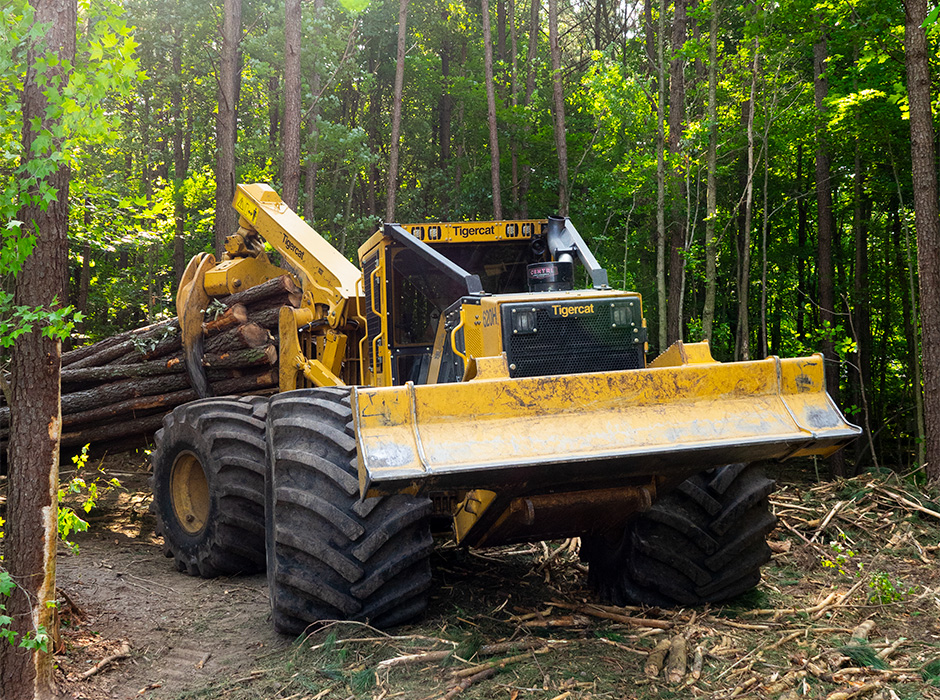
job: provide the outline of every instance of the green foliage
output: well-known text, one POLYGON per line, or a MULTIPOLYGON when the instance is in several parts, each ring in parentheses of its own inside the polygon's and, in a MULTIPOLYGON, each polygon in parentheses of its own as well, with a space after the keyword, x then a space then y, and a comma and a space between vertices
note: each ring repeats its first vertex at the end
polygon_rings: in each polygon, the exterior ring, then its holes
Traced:
POLYGON ((880 670, 884 670, 888 668, 887 664, 883 659, 878 658, 876 650, 868 643, 860 640, 854 640, 852 644, 838 648, 838 651, 851 659, 856 665, 880 670))
POLYGON ((884 605, 902 601, 911 590, 910 588, 906 588, 900 578, 894 577, 883 571, 878 571, 871 574, 868 584, 868 598, 869 602, 884 605))
POLYGON ((859 561, 855 561, 856 552, 846 546, 847 538, 844 533, 840 533, 840 537, 839 541, 830 541, 829 546, 832 554, 827 556, 823 555, 821 558, 821 563, 823 567, 830 569, 844 576, 854 577, 860 575, 864 565, 859 561))
POLYGON ((924 681, 935 687, 940 687, 940 659, 934 659, 923 666, 920 673, 924 681))
MULTIPOLYGON (((37 206, 44 210, 58 195, 45 178, 64 164, 81 171, 85 149, 104 147, 115 141, 120 118, 108 99, 117 93, 128 93, 132 82, 140 78, 133 55, 137 45, 127 24, 121 18, 122 6, 108 0, 84 0, 79 11, 89 20, 89 29, 79 42, 79 50, 74 63, 60 61, 54 54, 37 52, 32 66, 26 66, 29 45, 36 45, 47 28, 34 22, 33 8, 23 0, 13 0, 0 11, 0 145, 7 160, 19 161, 18 167, 0 173, 0 224, 4 225, 0 242, 0 277, 15 277, 34 247, 37 233, 29 223, 14 218, 26 206, 37 206), (20 136, 23 126, 19 102, 26 70, 32 69, 47 101, 46 121, 32 124, 36 134, 29 153, 23 153, 20 136), (49 71, 53 68, 61 70, 68 80, 49 71)), ((11 291, 0 289, 0 347, 10 348, 20 336, 37 328, 48 338, 63 340, 71 337, 74 326, 84 318, 70 306, 59 307, 57 299, 49 308, 16 306, 11 291)))
MULTIPOLYGON (((920 385, 910 366, 918 342, 909 320, 916 303, 906 288, 908 263, 898 226, 911 220, 910 139, 903 55, 904 15, 899 3, 785 0, 768 6, 701 4, 689 10, 690 33, 681 46, 666 45, 667 59, 683 57, 686 89, 683 131, 667 161, 687 194, 669 191, 666 217, 683 214, 684 339, 701 340, 705 284, 705 186, 709 134, 714 126, 718 144, 716 187, 717 304, 710 343, 716 359, 737 358, 739 269, 746 159, 745 115, 757 49, 756 157, 749 271, 751 354, 805 355, 834 342, 845 406, 876 424, 876 452, 906 464, 916 448, 913 391, 920 385), (836 323, 820 322, 814 160, 817 143, 826 143, 832 163, 836 323), (717 115, 713 124, 706 113, 709 21, 718 12, 717 115), (826 28, 828 97, 822 115, 814 102, 813 48, 826 28), (853 224, 857 203, 862 205, 868 272, 859 291, 853 224), (867 347, 870 360, 865 402, 857 391, 857 353, 867 347), (868 332, 851 325, 845 310, 871 313, 868 332), (765 318, 767 347, 760 347, 759 327, 765 318)), ((36 153, 22 155, 20 98, 27 42, 42 35, 25 0, 12 0, 0 13, 0 152, 20 169, 0 172, 0 271, 15 271, 35 241, 29 225, 16 220, 27 192, 41 202, 56 196, 41 180, 60 161, 72 165, 69 264, 73 307, 88 280, 85 319, 62 318, 60 335, 88 342, 173 314, 178 244, 185 259, 214 245, 218 16, 213 5, 166 0, 82 1, 78 55, 68 84, 51 86, 62 127, 39 136, 36 153), (17 189, 25 176, 36 188, 17 189)), ((572 218, 608 272, 612 285, 642 292, 652 339, 663 314, 656 301, 656 136, 658 101, 655 68, 628 12, 595 18, 592 3, 561 3, 562 53, 572 218)), ((303 8, 301 186, 299 214, 350 258, 384 215, 397 31, 397 2, 344 1, 303 8)), ((409 4, 397 220, 481 220, 492 216, 480 5, 460 1, 409 4)), ((529 56, 529 3, 515 3, 502 48, 496 46, 495 75, 505 215, 546 216, 557 206, 558 178, 544 7, 529 56)), ((284 21, 282 7, 254 0, 244 4, 236 179, 281 186, 284 21)), ((0 348, 29 322, 0 294, 0 348)), ((938 7, 925 22, 934 71, 938 66, 938 7)))
POLYGON ((88 522, 82 519, 78 511, 88 514, 95 506, 99 498, 111 489, 120 487, 120 482, 115 478, 106 478, 100 463, 93 478, 87 478, 81 474, 86 469, 89 458, 89 445, 85 444, 80 453, 72 457, 72 461, 75 466, 75 475, 71 477, 67 483, 60 485, 57 493, 58 511, 57 522, 59 539, 76 555, 79 550, 78 545, 68 538, 74 532, 83 532, 88 530, 88 522))

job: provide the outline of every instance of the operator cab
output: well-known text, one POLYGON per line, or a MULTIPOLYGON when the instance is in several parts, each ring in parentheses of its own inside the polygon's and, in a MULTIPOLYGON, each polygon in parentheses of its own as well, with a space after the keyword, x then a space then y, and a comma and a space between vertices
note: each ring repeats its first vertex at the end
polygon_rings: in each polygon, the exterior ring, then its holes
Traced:
MULTIPOLYGON (((496 320, 502 300, 522 300, 542 303, 566 299, 573 287, 573 259, 577 256, 588 273, 595 288, 588 293, 610 295, 605 271, 601 269, 568 219, 555 218, 544 220, 398 225, 389 223, 360 248, 367 332, 360 352, 372 374, 372 385, 402 385, 409 381, 419 384, 462 381, 470 359, 504 353, 503 336, 514 331, 496 320)), ((637 318, 641 319, 638 294, 636 298, 637 318)), ((581 323, 576 334, 586 336, 581 323)), ((587 309, 589 305, 578 303, 577 308, 587 309)))

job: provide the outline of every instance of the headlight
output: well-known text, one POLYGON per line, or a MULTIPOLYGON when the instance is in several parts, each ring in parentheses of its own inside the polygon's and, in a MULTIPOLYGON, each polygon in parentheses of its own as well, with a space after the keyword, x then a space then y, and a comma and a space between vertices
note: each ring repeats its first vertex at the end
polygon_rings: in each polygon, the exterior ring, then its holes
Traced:
POLYGON ((537 323, 537 314, 536 309, 517 309, 513 308, 511 314, 511 322, 513 334, 529 334, 537 332, 536 321, 537 323))
POLYGON ((630 326, 632 323, 632 309, 630 305, 625 303, 611 303, 611 324, 613 328, 630 326))

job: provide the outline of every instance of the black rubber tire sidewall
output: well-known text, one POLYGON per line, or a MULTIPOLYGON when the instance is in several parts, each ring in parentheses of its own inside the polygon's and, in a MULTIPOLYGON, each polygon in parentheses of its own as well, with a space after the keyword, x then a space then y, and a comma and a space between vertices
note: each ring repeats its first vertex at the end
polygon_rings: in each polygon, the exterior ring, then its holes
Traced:
POLYGON ((263 506, 264 476, 264 433, 267 399, 262 397, 222 397, 199 400, 178 407, 164 418, 164 427, 157 433, 155 449, 151 454, 153 502, 157 534, 164 536, 164 554, 173 558, 179 571, 207 578, 223 575, 258 573, 264 569, 264 523, 263 506), (172 502, 171 485, 172 469, 178 457, 188 451, 202 464, 208 487, 208 512, 204 528, 192 534, 180 523, 172 502))
POLYGON ((342 619, 362 621, 379 628, 395 627, 419 616, 426 608, 431 579, 429 558, 433 543, 428 522, 432 503, 426 498, 401 495, 359 500, 356 453, 348 388, 323 388, 289 391, 273 397, 267 418, 268 474, 265 487, 267 572, 274 627, 281 633, 297 635, 325 620, 342 619), (373 537, 385 542, 367 554, 361 554, 373 537), (284 489, 293 489, 293 495, 285 498, 284 489), (311 499, 305 504, 298 504, 307 494, 311 499))
POLYGON ((771 553, 765 539, 776 523, 767 499, 774 485, 757 465, 731 464, 695 475, 656 502, 648 512, 640 514, 629 523, 619 538, 612 539, 596 536, 583 538, 582 556, 589 562, 589 584, 603 600, 619 605, 640 604, 659 606, 696 605, 722 602, 748 591, 760 582, 760 568, 770 559, 771 553))

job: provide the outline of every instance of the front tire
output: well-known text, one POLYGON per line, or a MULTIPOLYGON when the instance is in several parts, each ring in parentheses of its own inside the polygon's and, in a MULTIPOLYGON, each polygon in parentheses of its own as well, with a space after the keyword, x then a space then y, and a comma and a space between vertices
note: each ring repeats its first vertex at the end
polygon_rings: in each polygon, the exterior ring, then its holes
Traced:
POLYGON ((164 554, 175 559, 178 570, 207 578, 223 575, 255 573, 264 570, 264 514, 265 422, 268 400, 262 396, 212 398, 199 400, 178 407, 165 417, 163 428, 156 433, 154 450, 151 456, 153 474, 151 482, 154 497, 152 509, 157 517, 156 534, 164 536, 164 554))
POLYGON ((433 543, 429 529, 430 499, 399 495, 361 500, 355 463, 356 449, 348 388, 318 388, 285 392, 271 399, 267 425, 268 461, 266 524, 268 581, 274 625, 279 632, 295 635, 303 633, 311 624, 334 619, 357 620, 382 628, 398 625, 418 616, 425 610, 431 580, 429 558, 433 543))
POLYGON ((775 526, 776 519, 770 511, 768 497, 774 486, 759 467, 745 464, 731 464, 693 476, 655 503, 652 508, 629 523, 619 539, 613 542, 599 536, 584 538, 583 556, 589 561, 589 585, 604 599, 617 605, 640 604, 661 606, 698 605, 723 601, 748 591, 760 582, 760 567, 772 556, 765 537, 775 526))

